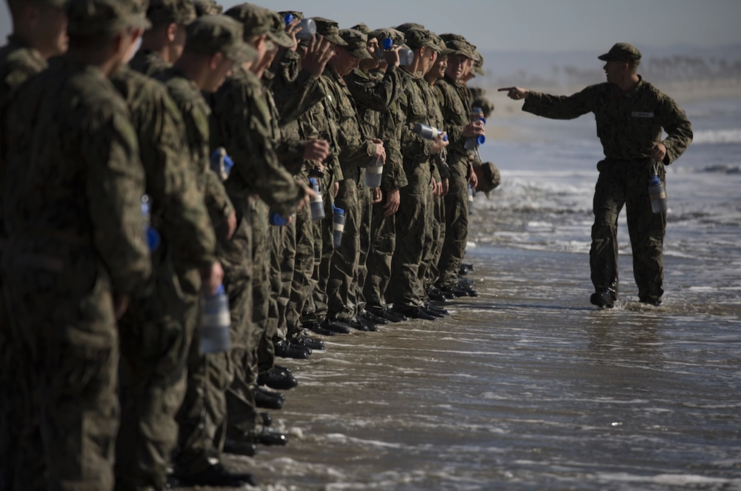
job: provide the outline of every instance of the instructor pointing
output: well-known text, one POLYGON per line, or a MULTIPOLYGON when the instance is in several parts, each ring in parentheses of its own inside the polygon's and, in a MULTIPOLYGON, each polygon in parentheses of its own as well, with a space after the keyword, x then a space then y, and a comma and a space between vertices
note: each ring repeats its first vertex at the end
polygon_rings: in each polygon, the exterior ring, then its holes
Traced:
POLYGON ((592 304, 608 308, 613 307, 618 294, 618 270, 617 218, 622 208, 626 204, 628 227, 632 246, 634 270, 640 302, 656 306, 660 305, 663 292, 663 261, 662 252, 666 226, 666 213, 653 213, 648 190, 648 181, 656 172, 665 186, 665 165, 669 165, 682 155, 692 140, 693 132, 685 113, 672 99, 636 74, 642 55, 636 47, 626 43, 618 43, 598 59, 606 62, 604 66, 607 82, 591 86, 571 96, 553 96, 516 87, 502 88, 514 100, 525 100, 524 111, 552 119, 574 119, 590 112, 595 114, 598 135, 606 158, 597 164, 599 175, 593 202, 594 221, 590 257, 591 278, 596 291, 590 298, 592 304), (669 136, 661 141, 662 128, 669 136))

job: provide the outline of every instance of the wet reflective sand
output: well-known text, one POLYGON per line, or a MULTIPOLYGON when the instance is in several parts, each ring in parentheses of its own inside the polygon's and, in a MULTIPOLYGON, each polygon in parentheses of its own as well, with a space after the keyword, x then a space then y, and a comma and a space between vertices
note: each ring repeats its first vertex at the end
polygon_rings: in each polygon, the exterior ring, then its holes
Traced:
MULTIPOLYGON (((474 275, 482 297, 449 305, 453 317, 437 322, 418 321, 382 328, 381 332, 327 338, 328 349, 303 362, 287 362, 302 384, 288 394, 285 409, 274 413, 277 425, 293 434, 288 447, 262 450, 256 459, 227 457, 228 466, 254 471, 263 489, 456 489, 741 489, 741 318, 741 307, 734 303, 712 303, 713 296, 692 296, 690 289, 668 294, 665 306, 655 310, 623 301, 618 309, 598 312, 587 303, 591 292, 587 255, 478 248, 467 255, 477 268, 474 275)), ((620 258, 625 300, 634 296, 628 258, 620 258)), ((681 271, 684 259, 666 257, 667 271, 681 271)))

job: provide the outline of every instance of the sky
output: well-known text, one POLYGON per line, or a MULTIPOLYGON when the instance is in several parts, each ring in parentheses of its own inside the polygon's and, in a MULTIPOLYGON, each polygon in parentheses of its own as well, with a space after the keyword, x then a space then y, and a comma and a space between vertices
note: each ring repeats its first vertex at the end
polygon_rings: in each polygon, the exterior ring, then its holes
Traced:
MULTIPOLYGON (((277 10, 299 9, 306 14, 325 17, 338 21, 341 28, 350 27, 362 21, 372 28, 393 26, 406 22, 417 22, 438 33, 453 32, 462 34, 481 50, 553 52, 607 50, 614 42, 625 41, 640 47, 667 47, 681 45, 709 47, 741 43, 741 0, 429 0, 373 0, 366 2, 354 0, 258 0, 253 2, 277 10)), ((11 28, 6 3, 0 4, 0 39, 5 39, 11 28)), ((221 0, 225 8, 242 2, 232 0, 221 0)))

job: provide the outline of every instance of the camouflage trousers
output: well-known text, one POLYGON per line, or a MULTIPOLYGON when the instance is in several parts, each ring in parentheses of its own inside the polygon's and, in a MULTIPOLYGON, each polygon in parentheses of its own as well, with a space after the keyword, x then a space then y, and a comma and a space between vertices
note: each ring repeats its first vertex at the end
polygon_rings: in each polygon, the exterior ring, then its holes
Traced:
POLYGON ((442 252, 446 231, 445 204, 445 200, 443 196, 433 198, 432 214, 431 225, 431 231, 432 249, 430 263, 426 273, 425 284, 426 290, 437 283, 440 277, 438 265, 442 252))
POLYGON ((419 268, 424 255, 425 239, 427 225, 426 218, 430 193, 430 174, 429 165, 404 166, 409 184, 400 190, 400 205, 399 210, 396 214, 396 246, 392 262, 391 286, 394 308, 401 310, 423 306, 422 288, 420 284, 419 268))
POLYGON ((314 272, 312 278, 316 285, 312 295, 312 302, 308 309, 314 314, 306 316, 306 320, 319 320, 327 314, 329 301, 327 288, 329 282, 332 258, 334 254, 333 229, 333 205, 335 201, 333 194, 334 179, 327 174, 324 179, 326 185, 323 195, 325 210, 325 219, 314 223, 315 261, 314 272))
POLYGON ((121 423, 116 449, 116 490, 164 489, 171 455, 178 441, 178 426, 175 419, 185 395, 186 387, 186 365, 195 326, 192 320, 197 308, 197 302, 187 300, 181 289, 171 260, 164 256, 161 261, 153 258, 153 291, 146 297, 132 301, 124 317, 118 321, 121 351, 120 377, 121 423))
POLYGON ((361 211, 360 198, 359 194, 365 192, 364 188, 358 189, 358 183, 353 179, 346 179, 340 182, 338 195, 335 200, 335 206, 345 211, 345 221, 344 230, 340 247, 335 249, 332 257, 327 291, 328 299, 328 309, 327 318, 334 320, 349 320, 356 315, 355 295, 356 282, 360 257, 360 239, 363 227, 370 227, 370 223, 363 223, 363 218, 370 219, 368 215, 364 215, 361 211))
POLYGON ((76 491, 111 491, 114 487, 114 450, 119 421, 119 409, 117 392, 119 348, 111 281, 104 267, 93 250, 86 246, 67 245, 32 239, 27 240, 13 239, 6 244, 3 254, 3 283, 10 321, 9 338, 17 354, 22 417, 12 423, 19 427, 19 439, 11 443, 16 472, 14 489, 26 491, 53 489, 76 491))
MULTIPOLYGON (((362 225, 360 229, 358 269, 354 281, 355 288, 350 291, 349 298, 350 304, 355 305, 354 315, 361 314, 365 309, 367 303, 364 294, 364 289, 368 275, 367 261, 370 253, 372 230, 373 200, 373 188, 358 187, 357 191, 359 208, 359 218, 362 225)), ((363 173, 361 173, 361 179, 363 179, 363 173)))
POLYGON ((311 298, 311 294, 316 285, 312 277, 315 261, 314 225, 311 220, 311 214, 309 206, 297 212, 295 219, 295 249, 293 274, 291 279, 290 296, 286 309, 287 336, 291 337, 301 331, 301 318, 311 298))
POLYGON ((445 212, 446 226, 443 247, 438 265, 440 278, 437 283, 441 286, 455 286, 458 282, 458 271, 464 256, 467 243, 469 218, 468 211, 468 163, 463 160, 450 165, 449 193, 445 198, 445 212))
POLYGON ((384 201, 373 205, 372 212, 371 235, 371 245, 367 263, 367 276, 364 286, 364 297, 369 308, 381 308, 386 306, 385 298, 391 276, 392 261, 396 244, 396 215, 384 217, 384 206, 387 199, 387 193, 384 193, 384 201))
MULTIPOLYGON (((592 230, 592 243, 590 253, 591 278, 596 291, 611 291, 616 298, 618 291, 618 255, 617 224, 618 216, 622 208, 626 205, 628 227, 632 248, 634 275, 638 289, 639 297, 654 300, 660 299, 663 294, 663 243, 666 227, 666 214, 653 214, 647 184, 651 170, 650 160, 620 161, 605 160, 598 164, 599 176, 594 195, 593 206, 595 221, 592 230)), ((660 178, 665 185, 665 170, 662 164, 658 169, 660 178)))
POLYGON ((434 249, 434 236, 435 228, 434 224, 435 212, 435 208, 434 204, 436 199, 433 195, 433 191, 430 185, 427 186, 428 192, 426 198, 426 206, 424 212, 425 229, 424 232, 424 245, 422 251, 422 256, 418 270, 418 278, 417 287, 419 288, 418 297, 427 301, 427 278, 432 264, 434 249))
MULTIPOLYGON (((19 381, 22 375, 19 371, 20 359, 16 358, 21 354, 16 352, 11 331, 10 321, 7 316, 7 310, 4 296, 0 296, 0 400, 4 402, 0 406, 0 489, 11 489, 15 470, 15 447, 20 438, 18 422, 23 418, 23 407, 22 386, 19 381)), ((0 293, 2 290, 2 284, 0 280, 0 293)))

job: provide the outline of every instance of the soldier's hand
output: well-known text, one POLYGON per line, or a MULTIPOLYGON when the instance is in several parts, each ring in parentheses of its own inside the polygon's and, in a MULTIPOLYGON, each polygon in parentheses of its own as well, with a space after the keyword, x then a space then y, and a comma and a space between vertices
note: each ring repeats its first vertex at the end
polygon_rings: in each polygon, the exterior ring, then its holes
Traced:
POLYGON ((437 137, 434 141, 433 149, 433 153, 439 153, 449 145, 449 141, 444 140, 444 138, 447 134, 448 133, 444 132, 442 134, 437 137))
POLYGON ((216 292, 223 281, 224 273, 222 266, 219 262, 214 262, 211 266, 201 269, 200 274, 202 282, 202 291, 208 296, 212 296, 216 294, 216 292))
POLYGON ((433 198, 437 196, 437 182, 436 182, 433 177, 430 182, 430 186, 433 194, 433 198))
MULTIPOLYGON (((319 195, 310 187, 304 187, 305 194, 303 198, 299 203, 297 207, 298 211, 302 209, 309 204, 311 199, 315 198, 319 195)), ((290 221, 290 216, 289 219, 290 221)))
POLYGON ((114 294, 113 300, 114 306, 114 313, 117 320, 119 320, 125 313, 129 305, 130 297, 126 295, 120 295, 114 294))
POLYGON ((230 240, 236 231, 237 225, 236 212, 235 214, 234 210, 227 220, 227 227, 226 240, 230 240))
POLYGON ((400 193, 398 189, 396 189, 388 192, 386 196, 386 202, 384 206, 384 216, 387 217, 394 215, 398 211, 400 204, 400 193))
POLYGON ((462 136, 466 138, 470 138, 485 135, 485 128, 483 122, 477 121, 466 125, 463 129, 462 136))
POLYGON ((506 88, 501 88, 497 90, 500 92, 506 91, 508 97, 514 100, 525 100, 529 95, 531 91, 517 87, 508 87, 506 88))
POLYGON ((306 145, 304 151, 303 160, 313 160, 321 163, 326 159, 329 154, 329 143, 324 140, 320 140, 310 140, 306 145))
POLYGON ((337 194, 338 196, 339 188, 339 182, 335 182, 333 185, 333 198, 336 198, 337 194))
POLYGON ((380 203, 383 199, 383 194, 380 188, 373 188, 373 204, 375 204, 380 203))
MULTIPOLYGON (((390 66, 392 65, 398 67, 400 66, 400 62, 399 51, 400 47, 396 46, 391 49, 384 52, 384 56, 387 64, 390 66)), ((376 49, 382 49, 382 47, 378 46, 380 47, 376 49)))
POLYGON ((469 178, 469 182, 475 190, 478 184, 478 179, 476 174, 472 165, 470 165, 469 168, 470 175, 469 178))
POLYGON ((665 145, 661 143, 657 143, 652 150, 652 158, 657 162, 662 163, 666 155, 667 151, 665 145))
POLYGON ((286 32, 292 39, 294 44, 290 49, 295 52, 299 43, 296 37, 297 33, 303 29, 299 25, 301 20, 295 17, 292 22, 286 27, 286 32))
POLYGON ((436 196, 442 196, 442 182, 438 182, 437 185, 437 192, 436 196))
POLYGON ((371 141, 375 144, 376 148, 375 154, 374 155, 374 159, 381 159, 382 163, 386 164, 385 163, 386 156, 385 151, 383 144, 383 142, 379 139, 371 139, 371 141))
POLYGON ((442 191, 441 195, 443 196, 447 196, 449 192, 449 180, 447 179, 442 179, 441 185, 442 191))
POLYGON ((331 59, 334 54, 334 49, 332 44, 319 35, 315 35, 311 40, 308 48, 305 53, 301 62, 302 69, 306 70, 316 79, 320 78, 326 66, 327 62, 331 59))

